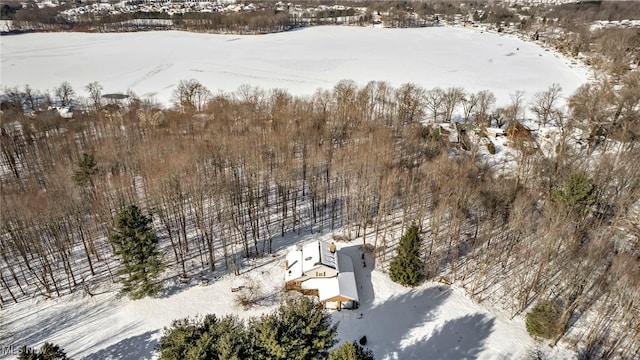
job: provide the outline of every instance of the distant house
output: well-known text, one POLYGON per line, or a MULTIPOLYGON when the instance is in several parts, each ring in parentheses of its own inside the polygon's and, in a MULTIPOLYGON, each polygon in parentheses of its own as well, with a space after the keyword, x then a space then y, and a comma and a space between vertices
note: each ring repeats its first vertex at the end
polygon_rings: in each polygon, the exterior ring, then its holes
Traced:
POLYGON ((532 130, 528 128, 518 121, 511 121, 505 130, 505 134, 510 141, 510 145, 515 147, 522 151, 530 154, 539 151, 538 145, 535 139, 532 134, 532 130))
POLYGON ((531 134, 532 130, 528 128, 518 121, 511 121, 505 130, 505 133, 510 140, 524 140, 522 141, 534 140, 531 134))
POLYGON ((485 128, 482 130, 482 134, 486 136, 491 138, 495 138, 500 137, 505 135, 505 131, 503 129, 497 128, 485 128))
POLYGON ((287 290, 296 290, 308 295, 316 295, 326 308, 333 309, 346 309, 357 308, 359 299, 352 260, 350 256, 338 252, 334 243, 329 243, 322 241, 314 241, 303 245, 299 245, 287 254, 285 262, 285 269, 284 273, 287 290))

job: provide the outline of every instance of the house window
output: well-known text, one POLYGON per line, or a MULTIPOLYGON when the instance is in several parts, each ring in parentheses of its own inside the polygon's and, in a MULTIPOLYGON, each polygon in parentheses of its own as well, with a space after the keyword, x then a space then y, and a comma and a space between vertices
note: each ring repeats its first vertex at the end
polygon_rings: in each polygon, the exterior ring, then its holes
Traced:
POLYGON ((316 272, 316 277, 324 277, 326 276, 326 272, 316 272))

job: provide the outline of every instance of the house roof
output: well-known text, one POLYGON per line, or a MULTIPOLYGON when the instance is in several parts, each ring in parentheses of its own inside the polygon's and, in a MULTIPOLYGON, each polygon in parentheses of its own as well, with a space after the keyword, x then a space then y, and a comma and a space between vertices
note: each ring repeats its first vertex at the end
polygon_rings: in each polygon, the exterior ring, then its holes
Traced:
POLYGON ((319 240, 296 246, 295 250, 288 252, 286 258, 288 268, 285 272, 285 280, 287 281, 294 280, 303 276, 305 273, 317 268, 322 265, 327 266, 331 268, 338 269, 338 265, 336 261, 336 252, 332 253, 330 249, 330 244, 319 240))
POLYGON ((318 289, 318 296, 320 301, 325 301, 337 298, 344 298, 359 301, 353 263, 350 256, 337 252, 338 264, 338 276, 329 278, 314 278, 306 280, 302 284, 303 289, 318 289))
POLYGON ((325 301, 340 297, 350 299, 354 301, 359 301, 355 277, 354 272, 347 272, 343 273, 339 273, 337 277, 327 278, 314 278, 307 280, 302 283, 302 287, 305 289, 318 289, 318 296, 320 301, 325 301))
POLYGON ((309 243, 296 246, 296 248, 286 254, 286 258, 288 269, 285 270, 285 280, 289 281, 298 279, 304 276, 305 273, 316 269, 321 266, 325 266, 337 269, 338 275, 333 277, 311 278, 305 280, 301 285, 303 289, 317 289, 320 302, 325 301, 339 299, 350 299, 354 301, 359 301, 355 276, 353 261, 351 257, 338 251, 331 252, 331 245, 323 241, 314 241, 309 243))

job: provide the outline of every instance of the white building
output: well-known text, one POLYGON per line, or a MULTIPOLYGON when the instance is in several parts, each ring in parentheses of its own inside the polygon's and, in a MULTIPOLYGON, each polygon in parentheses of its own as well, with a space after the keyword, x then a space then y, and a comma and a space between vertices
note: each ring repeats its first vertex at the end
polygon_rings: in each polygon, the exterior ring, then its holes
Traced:
POLYGON ((299 245, 287 254, 284 273, 287 290, 296 290, 306 294, 316 295, 326 308, 335 309, 347 309, 356 308, 359 301, 353 263, 351 257, 340 253, 336 248, 334 243, 329 244, 323 241, 314 241, 303 245, 299 245))

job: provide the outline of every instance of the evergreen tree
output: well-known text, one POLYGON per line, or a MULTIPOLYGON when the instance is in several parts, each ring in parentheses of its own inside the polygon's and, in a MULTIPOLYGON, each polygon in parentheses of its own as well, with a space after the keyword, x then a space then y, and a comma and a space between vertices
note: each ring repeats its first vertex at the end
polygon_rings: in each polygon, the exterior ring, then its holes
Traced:
POLYGON ((422 271, 423 265, 420 256, 420 250, 421 240, 419 236, 419 229, 417 225, 412 224, 400 240, 398 252, 395 258, 391 261, 389 271, 390 277, 393 281, 403 285, 413 287, 418 285, 422 279, 422 271))
POLYGON ((143 215, 136 205, 130 205, 117 215, 114 230, 109 236, 109 240, 115 248, 117 254, 121 259, 122 266, 118 271, 123 283, 122 293, 133 299, 139 299, 151 295, 156 295, 163 287, 157 280, 164 267, 161 258, 161 253, 158 249, 158 239, 155 232, 150 225, 152 221, 151 217, 143 215))
POLYGON ((552 196, 558 201, 565 203, 569 208, 574 209, 580 212, 588 211, 591 205, 595 202, 594 189, 592 184, 588 178, 584 173, 574 173, 568 179, 563 189, 557 189, 552 192, 552 196))
MULTIPOLYGON (((174 321, 171 327, 164 329, 158 348, 161 360, 198 360, 202 359, 223 360, 240 360, 244 359, 261 360, 293 359, 314 360, 319 357, 327 359, 328 351, 336 342, 337 325, 332 326, 330 316, 311 299, 304 297, 293 300, 288 300, 272 313, 250 321, 247 327, 244 322, 233 316, 218 318, 214 315, 208 315, 203 319, 184 319, 174 321)), ((370 352, 353 343, 353 349, 342 349, 344 353, 354 352, 357 359, 373 359, 370 352)), ((339 351, 335 356, 341 356, 339 351)))
POLYGON ((41 347, 39 351, 25 346, 22 347, 18 355, 18 360, 71 360, 60 346, 47 342, 45 342, 41 347))
POLYGON ((375 358, 372 351, 364 348, 359 344, 354 341, 352 342, 345 342, 344 344, 330 352, 327 360, 375 360, 375 358))
POLYGON ((561 310, 556 302, 552 300, 544 300, 537 302, 531 311, 526 314, 526 320, 525 322, 527 331, 533 336, 550 339, 559 333, 560 329, 558 322, 561 310))
POLYGON ((207 316, 202 320, 193 320, 185 319, 174 321, 171 328, 165 328, 163 335, 158 346, 161 360, 195 360, 204 359, 237 360, 251 358, 249 351, 250 342, 243 322, 236 317, 228 316, 220 319, 212 314, 207 316))
POLYGON ((183 319, 173 321, 171 328, 165 328, 159 343, 158 348, 161 360, 179 360, 186 359, 189 351, 199 339, 203 332, 201 324, 197 320, 183 319))
POLYGON ((73 179, 78 185, 82 185, 91 184, 91 177, 97 173, 97 165, 94 159, 94 155, 84 153, 82 157, 78 162, 78 166, 77 170, 73 173, 73 179))
POLYGON ((328 349, 336 343, 337 325, 332 326, 330 316, 313 301, 305 296, 294 300, 287 300, 274 314, 264 315, 258 320, 253 321, 251 325, 251 334, 254 345, 254 351, 252 359, 296 359, 300 360, 313 359, 326 355, 328 349))

